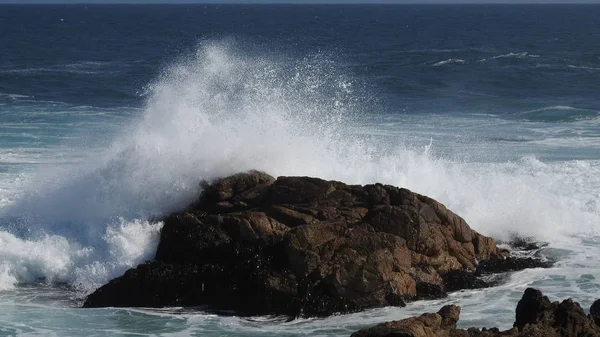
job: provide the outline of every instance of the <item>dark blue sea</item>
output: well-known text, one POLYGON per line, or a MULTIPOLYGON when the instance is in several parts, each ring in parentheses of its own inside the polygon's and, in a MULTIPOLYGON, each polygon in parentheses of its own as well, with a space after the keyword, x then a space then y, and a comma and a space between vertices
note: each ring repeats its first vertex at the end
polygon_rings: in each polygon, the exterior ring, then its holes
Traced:
POLYGON ((0 5, 0 336, 347 336, 361 327, 438 309, 444 304, 455 303, 462 307, 461 326, 511 328, 516 304, 526 286, 538 287, 553 300, 572 297, 586 308, 600 295, 600 30, 600 5, 0 5), (441 300, 413 302, 405 308, 385 308, 321 319, 286 320, 275 317, 223 317, 183 308, 147 309, 79 309, 84 296, 129 268, 153 257, 162 224, 151 220, 186 206, 200 193, 200 181, 256 168, 274 175, 308 175, 354 183, 380 182, 401 186, 435 198, 466 219, 473 229, 503 241, 516 234, 549 242, 545 254, 557 260, 555 268, 527 270, 508 275, 504 283, 494 288, 459 292, 441 300))

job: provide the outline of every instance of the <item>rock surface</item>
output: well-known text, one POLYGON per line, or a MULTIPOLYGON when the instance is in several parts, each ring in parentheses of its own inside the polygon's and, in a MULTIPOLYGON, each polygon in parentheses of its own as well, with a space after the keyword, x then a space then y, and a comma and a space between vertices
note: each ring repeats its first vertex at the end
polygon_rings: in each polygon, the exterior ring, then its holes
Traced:
POLYGON ((281 177, 276 179, 262 172, 250 171, 205 184, 198 201, 183 211, 170 215, 165 219, 155 260, 132 269, 91 294, 84 303, 85 307, 120 306, 157 307, 166 306, 205 306, 214 310, 232 310, 241 315, 279 314, 293 316, 321 316, 384 306, 402 306, 406 300, 443 297, 447 292, 469 287, 476 288, 490 285, 476 277, 487 270, 484 266, 493 266, 494 272, 509 270, 505 265, 514 265, 506 250, 497 249, 493 240, 472 230, 464 220, 436 201, 405 189, 381 184, 359 186, 307 177, 281 177))
POLYGON ((459 319, 460 307, 453 305, 445 306, 437 314, 428 313, 418 317, 413 317, 402 320, 383 323, 373 327, 361 330, 351 335, 351 337, 501 337, 600 337, 600 327, 596 324, 592 315, 587 316, 578 303, 568 299, 561 302, 552 302, 538 290, 531 288, 527 288, 516 309, 516 317, 513 329, 505 331, 500 331, 496 328, 488 329, 482 329, 470 328, 466 330, 456 328, 456 323, 459 319))
POLYGON ((457 332, 456 326, 460 313, 460 307, 453 305, 443 306, 437 313, 426 313, 417 317, 412 317, 397 321, 386 322, 370 328, 364 329, 352 334, 351 337, 443 337, 454 336, 450 332, 457 332))

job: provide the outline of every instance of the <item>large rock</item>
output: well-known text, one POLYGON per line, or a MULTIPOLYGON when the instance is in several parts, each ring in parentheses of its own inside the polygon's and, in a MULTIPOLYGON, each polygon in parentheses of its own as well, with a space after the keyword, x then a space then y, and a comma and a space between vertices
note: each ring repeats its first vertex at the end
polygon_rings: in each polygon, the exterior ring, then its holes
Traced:
POLYGON ((531 288, 527 288, 516 309, 516 320, 512 329, 505 331, 500 331, 496 328, 488 329, 480 329, 472 328, 465 330, 456 328, 456 323, 459 319, 460 307, 453 305, 445 306, 436 314, 425 314, 421 316, 384 323, 355 332, 351 337, 502 337, 600 337, 600 327, 596 324, 592 315, 587 316, 578 303, 568 299, 561 302, 552 302, 538 290, 531 288))
POLYGON ((497 249, 493 240, 472 230, 464 220, 436 201, 405 189, 381 184, 357 186, 307 177, 281 177, 276 179, 262 172, 253 171, 224 178, 206 185, 197 202, 184 211, 170 215, 165 220, 155 260, 131 270, 91 294, 84 303, 85 307, 118 306, 158 307, 163 306, 204 306, 217 310, 233 310, 240 314, 252 315, 273 314, 320 316, 340 312, 351 312, 373 307, 402 305, 407 300, 442 297, 448 291, 470 286, 479 287, 487 285, 475 277, 479 260, 495 266, 507 258, 507 252, 497 249))

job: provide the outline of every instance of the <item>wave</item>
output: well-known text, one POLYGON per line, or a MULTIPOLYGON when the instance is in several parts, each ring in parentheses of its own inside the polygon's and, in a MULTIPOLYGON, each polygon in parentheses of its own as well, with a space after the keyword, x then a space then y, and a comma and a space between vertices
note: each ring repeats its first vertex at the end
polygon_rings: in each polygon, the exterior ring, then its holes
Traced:
POLYGON ((559 147, 571 149, 580 149, 588 147, 595 150, 600 144, 600 138, 595 135, 591 136, 586 136, 564 137, 560 137, 548 138, 537 140, 531 141, 534 143, 546 146, 559 147))
POLYGON ((38 75, 46 73, 65 73, 86 75, 97 74, 101 73, 99 71, 95 71, 82 69, 73 69, 57 67, 40 67, 36 68, 24 68, 6 69, 0 70, 0 74, 6 74, 10 75, 14 74, 25 75, 38 75))
POLYGON ((523 59, 529 57, 533 57, 526 52, 522 52, 516 53, 510 52, 510 53, 493 56, 492 59, 512 58, 523 59))
POLYGON ((273 175, 307 175, 359 184, 378 182, 402 186, 437 199, 462 216, 477 230, 503 239, 512 231, 556 242, 582 232, 593 233, 600 218, 600 204, 597 190, 600 185, 600 162, 545 163, 532 156, 515 162, 495 163, 474 163, 435 156, 435 142, 411 146, 391 141, 386 143, 350 132, 353 124, 370 123, 373 116, 370 94, 337 67, 335 59, 321 54, 297 58, 246 51, 234 42, 206 42, 193 54, 176 61, 148 86, 148 98, 141 116, 128 125, 102 154, 93 153, 79 165, 42 169, 20 192, 21 196, 1 210, 0 226, 0 287, 7 289, 23 282, 68 283, 85 293, 153 255, 161 224, 151 220, 183 207, 195 199, 200 190, 199 182, 251 169, 263 170, 273 175))
POLYGON ((105 61, 79 61, 81 62, 76 62, 70 63, 63 65, 63 67, 68 68, 72 68, 79 69, 84 68, 88 69, 93 68, 104 68, 109 66, 113 64, 115 62, 105 61))
POLYGON ((6 103, 4 102, 12 103, 18 101, 20 101, 29 99, 33 98, 32 96, 10 93, 1 93, 0 91, 0 103, 6 103))
POLYGON ((568 68, 575 69, 589 70, 596 71, 600 70, 600 67, 596 67, 582 66, 571 65, 567 65, 568 68))
POLYGON ((550 106, 532 110, 526 111, 524 113, 536 112, 541 111, 554 110, 569 111, 578 110, 578 108, 567 106, 556 105, 554 106, 550 106))
POLYGON ((489 60, 506 59, 519 59, 534 58, 538 58, 541 56, 537 54, 530 54, 527 52, 519 52, 515 53, 513 52, 509 52, 509 53, 497 55, 490 58, 484 58, 477 61, 480 62, 484 62, 489 60))
POLYGON ((20 68, 0 69, 0 74, 9 74, 7 75, 15 74, 28 76, 33 75, 37 75, 49 73, 63 73, 84 75, 107 74, 107 68, 114 64, 113 62, 99 61, 82 61, 72 63, 51 65, 44 67, 20 68))
POLYGON ((540 68, 558 70, 565 70, 570 69, 586 71, 596 71, 600 70, 600 67, 583 66, 579 66, 571 64, 566 65, 562 63, 557 64, 539 63, 535 65, 536 68, 540 68))
POLYGON ((97 233, 105 245, 104 251, 98 251, 98 247, 90 246, 85 246, 78 242, 76 237, 65 235, 57 235, 47 234, 36 237, 21 238, 10 231, 0 231, 0 255, 4 259, 0 267, 0 290, 12 289, 16 285, 20 283, 29 283, 42 282, 50 284, 58 284, 67 282, 80 291, 87 292, 99 286, 104 282, 121 274, 126 270, 136 265, 141 261, 151 259, 158 244, 158 236, 162 223, 151 223, 142 221, 123 221, 114 223, 97 233))
POLYGON ((27 282, 46 276, 50 282, 69 282, 87 292, 147 257, 144 253, 131 253, 128 258, 110 253, 114 248, 131 246, 133 250, 146 249, 147 243, 156 238, 156 226, 146 221, 185 206, 199 193, 199 181, 254 168, 279 173, 317 175, 322 161, 329 161, 335 139, 341 136, 335 129, 355 101, 352 95, 353 85, 344 74, 336 73, 332 63, 319 54, 304 60, 275 60, 264 57, 251 57, 240 54, 225 43, 203 45, 196 54, 182 59, 166 69, 158 79, 149 85, 150 93, 142 116, 123 132, 103 154, 90 157, 86 164, 70 167, 45 168, 32 181, 21 198, 4 208, 0 226, 11 241, 11 251, 20 251, 27 256, 6 256, 7 251, 0 254, 6 264, 4 268, 5 288, 16 281, 27 282), (107 240, 107 232, 117 225, 124 230, 131 226, 138 228, 141 236, 146 238, 143 245, 133 244, 126 238, 113 244, 107 240), (62 249, 48 253, 49 261, 28 255, 31 247, 46 247, 48 240, 60 242, 62 249), (51 260, 66 262, 52 271, 51 260))
POLYGON ((464 64, 468 63, 468 62, 462 59, 455 58, 451 58, 446 60, 445 60, 434 63, 432 66, 442 66, 448 64, 464 64))
POLYGON ((593 119, 600 116, 600 111, 573 107, 569 106, 555 105, 553 106, 549 106, 517 113, 516 116, 523 118, 529 121, 550 122, 571 122, 586 119, 593 119))

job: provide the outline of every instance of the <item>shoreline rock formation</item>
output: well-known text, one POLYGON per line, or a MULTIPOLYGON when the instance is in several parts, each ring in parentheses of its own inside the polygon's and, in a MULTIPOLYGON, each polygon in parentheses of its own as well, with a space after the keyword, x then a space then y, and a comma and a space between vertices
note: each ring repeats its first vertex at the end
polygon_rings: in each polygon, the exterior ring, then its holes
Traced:
POLYGON ((403 320, 387 322, 353 333, 350 337, 505 337, 595 337, 600 336, 600 328, 597 324, 598 315, 594 308, 600 306, 600 300, 593 304, 590 310, 590 315, 586 315, 579 304, 570 299, 560 302, 552 302, 537 289, 527 288, 524 293, 516 308, 515 322, 512 329, 501 331, 497 328, 485 329, 472 328, 466 329, 457 329, 456 324, 459 319, 460 307, 453 305, 444 306, 436 313, 427 313, 417 317, 411 317, 403 320))
POLYGON ((327 316, 336 313, 347 313, 375 307, 404 305, 405 301, 444 297, 448 292, 466 288, 479 288, 493 285, 478 277, 484 274, 548 265, 540 260, 512 258, 508 251, 496 247, 494 240, 471 229, 463 219, 435 200, 402 188, 379 184, 361 186, 307 177, 280 177, 276 179, 262 172, 251 171, 216 180, 204 186, 198 200, 183 211, 172 214, 165 219, 155 260, 131 269, 89 295, 85 302, 84 307, 123 306, 153 307, 174 306, 201 306, 211 310, 233 311, 239 315, 327 316))

